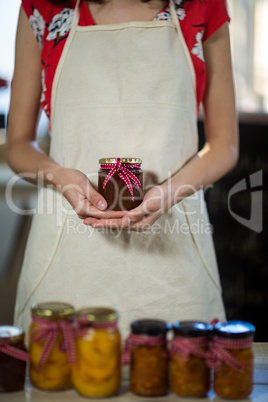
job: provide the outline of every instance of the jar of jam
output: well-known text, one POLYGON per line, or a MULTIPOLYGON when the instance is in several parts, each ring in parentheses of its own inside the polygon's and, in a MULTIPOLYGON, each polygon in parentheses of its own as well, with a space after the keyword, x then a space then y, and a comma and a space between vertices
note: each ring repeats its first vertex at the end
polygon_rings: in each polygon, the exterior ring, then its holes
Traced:
POLYGON ((223 398, 234 399, 241 399, 246 398, 251 394, 253 387, 253 379, 254 357, 252 347, 253 339, 255 331, 255 327, 250 323, 241 321, 229 321, 226 323, 218 323, 215 327, 215 333, 211 347, 210 360, 210 364, 214 371, 214 390, 217 395, 223 398))
POLYGON ((13 326, 0 326, 0 392, 13 392, 25 389, 24 388, 25 377, 26 367, 26 362, 29 358, 24 342, 24 338, 25 336, 23 331, 21 328, 13 326))
POLYGON ((213 328, 211 325, 203 322, 187 321, 182 321, 173 323, 174 337, 171 342, 171 387, 173 392, 178 395, 184 397, 202 397, 206 395, 210 388, 210 370, 206 363, 207 354, 209 349, 210 336, 212 332, 213 328))
POLYGON ((48 390, 63 390, 72 387, 71 374, 71 365, 74 361, 74 341, 73 332, 71 325, 74 315, 74 309, 72 305, 65 303, 53 302, 34 304, 31 311, 32 315, 32 322, 29 329, 30 359, 30 378, 33 385, 39 389, 48 390))
POLYGON ((104 307, 94 307, 78 310, 77 315, 77 331, 75 344, 76 346, 76 361, 72 368, 72 378, 75 389, 82 395, 86 397, 108 397, 116 394, 120 386, 121 376, 121 345, 120 334, 118 328, 118 315, 116 311, 112 309, 104 307))
POLYGON ((126 342, 126 346, 129 350, 130 356, 130 390, 137 395, 146 396, 159 396, 167 394, 169 387, 169 361, 167 345, 167 336, 168 326, 166 322, 160 320, 144 319, 136 321, 131 324, 131 333, 126 342))
POLYGON ((106 200, 108 204, 108 209, 117 211, 130 210, 140 205, 143 199, 143 173, 141 169, 141 159, 135 158, 105 158, 99 160, 100 165, 100 169, 98 173, 98 191, 106 200))

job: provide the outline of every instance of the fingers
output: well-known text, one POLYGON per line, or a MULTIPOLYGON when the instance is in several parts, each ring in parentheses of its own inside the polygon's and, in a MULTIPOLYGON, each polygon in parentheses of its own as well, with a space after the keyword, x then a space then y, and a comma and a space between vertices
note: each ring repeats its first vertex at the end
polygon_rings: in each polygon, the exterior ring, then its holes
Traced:
POLYGON ((113 211, 107 210, 108 205, 104 197, 95 190, 86 175, 78 171, 71 170, 71 174, 72 178, 64 188, 64 195, 70 203, 80 219, 82 219, 84 224, 92 226, 94 228, 108 228, 117 230, 146 231, 165 211, 165 207, 161 197, 158 186, 149 190, 140 206, 130 211, 113 211))
POLYGON ((84 204, 84 199, 87 199, 89 205, 92 205, 99 210, 102 211, 106 210, 108 206, 106 201, 104 197, 95 190, 90 181, 86 175, 80 171, 75 169, 66 169, 62 181, 61 191, 67 199, 78 214, 80 214, 79 212, 87 204, 84 204))
POLYGON ((124 215, 124 211, 112 211, 108 210, 102 211, 99 210, 93 206, 89 206, 84 210, 84 214, 83 214, 85 222, 84 223, 86 224, 90 224, 88 219, 93 218, 101 220, 100 219, 106 220, 104 219, 119 219, 123 217, 124 215))
POLYGON ((93 188, 93 186, 90 186, 89 195, 88 193, 88 198, 91 204, 99 210, 106 210, 108 206, 108 205, 104 197, 93 188))
POLYGON ((96 229, 107 229, 115 230, 132 231, 143 232, 149 229, 160 216, 159 212, 154 214, 142 216, 139 220, 130 220, 128 216, 127 217, 107 219, 100 219, 86 218, 84 221, 85 224, 91 226, 96 229))

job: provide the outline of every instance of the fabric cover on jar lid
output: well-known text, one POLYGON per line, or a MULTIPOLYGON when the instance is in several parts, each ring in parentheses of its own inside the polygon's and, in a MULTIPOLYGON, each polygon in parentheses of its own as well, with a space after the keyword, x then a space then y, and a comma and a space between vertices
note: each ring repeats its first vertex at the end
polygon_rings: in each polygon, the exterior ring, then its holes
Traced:
POLYGON ((204 322, 192 321, 178 321, 174 323, 173 324, 173 328, 175 335, 178 335, 188 337, 197 337, 209 335, 212 331, 214 327, 210 324, 204 322))

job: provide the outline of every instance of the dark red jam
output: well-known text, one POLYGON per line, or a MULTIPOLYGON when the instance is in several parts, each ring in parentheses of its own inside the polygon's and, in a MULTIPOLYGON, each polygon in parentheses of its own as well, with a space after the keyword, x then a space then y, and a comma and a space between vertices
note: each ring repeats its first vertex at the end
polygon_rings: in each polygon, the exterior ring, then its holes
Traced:
POLYGON ((130 210, 139 206, 143 200, 143 172, 140 166, 142 160, 134 158, 108 158, 99 160, 101 167, 99 171, 98 191, 106 200, 108 204, 108 209, 116 211, 130 210))
MULTIPOLYGON (((0 350, 0 392, 12 392, 19 391, 24 389, 25 376, 26 370, 26 361, 13 357, 0 350)), ((24 342, 24 333, 22 329, 17 327, 9 326, 0 326, 0 346, 4 344, 23 351, 27 351, 24 342)))

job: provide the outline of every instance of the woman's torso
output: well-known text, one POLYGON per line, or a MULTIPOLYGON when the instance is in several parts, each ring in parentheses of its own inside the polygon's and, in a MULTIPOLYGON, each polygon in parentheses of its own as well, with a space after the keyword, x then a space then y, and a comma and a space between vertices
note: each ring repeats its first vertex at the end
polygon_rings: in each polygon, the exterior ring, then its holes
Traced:
MULTIPOLYGON (((52 85, 56 69, 71 27, 76 0, 73 0, 69 7, 59 6, 54 6, 49 2, 42 0, 22 0, 22 4, 27 15, 40 47, 42 50, 41 56, 42 68, 42 89, 41 104, 48 117, 50 117, 51 109, 51 97, 52 85)), ((197 108, 198 110, 204 94, 206 73, 202 47, 202 42, 207 39, 224 23, 229 19, 225 0, 176 0, 177 14, 186 43, 191 56, 195 71, 196 77, 196 88, 197 108)), ((94 25, 95 23, 90 13, 87 3, 82 0, 81 5, 79 25, 84 26, 94 25)), ((160 13, 156 16, 155 21, 171 20, 170 11, 167 4, 160 13)))

